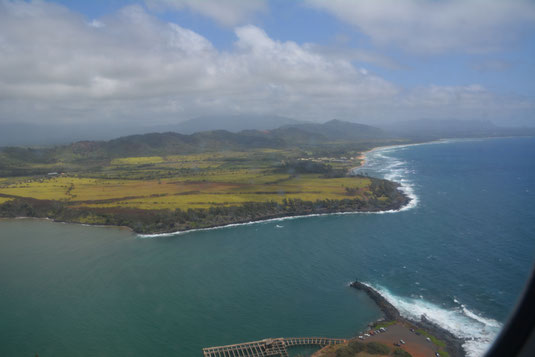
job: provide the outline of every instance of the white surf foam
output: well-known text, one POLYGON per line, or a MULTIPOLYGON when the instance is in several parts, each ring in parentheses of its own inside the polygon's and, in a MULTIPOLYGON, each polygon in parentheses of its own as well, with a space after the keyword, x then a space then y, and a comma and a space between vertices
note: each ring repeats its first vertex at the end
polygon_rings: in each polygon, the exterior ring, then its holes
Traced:
POLYGON ((423 299, 419 299, 396 296, 385 288, 380 286, 375 286, 365 283, 377 291, 389 302, 396 307, 402 316, 410 319, 419 320, 423 314, 427 319, 449 331, 456 336, 466 340, 463 347, 468 357, 482 357, 492 343, 502 327, 501 323, 493 319, 482 316, 472 311, 462 304, 458 307, 449 309, 444 307, 439 306, 423 299))
POLYGON ((305 215, 287 216, 262 220, 245 222, 241 223, 236 223, 213 227, 193 229, 189 230, 164 233, 148 234, 137 234, 137 238, 150 238, 167 237, 202 231, 216 230, 220 229, 224 229, 241 226, 245 226, 258 224, 262 224, 281 221, 299 219, 304 219, 313 217, 317 217, 337 215, 344 215, 367 214, 378 214, 393 213, 398 212, 404 210, 405 206, 398 210, 392 210, 372 212, 362 212, 358 211, 350 212, 337 212, 331 213, 313 214, 305 215))
POLYGON ((409 171, 405 162, 384 154, 397 150, 412 146, 435 144, 445 143, 450 141, 444 140, 439 141, 427 143, 402 145, 378 148, 370 150, 366 155, 366 164, 353 170, 355 174, 361 173, 371 169, 372 170, 379 173, 385 179, 397 182, 401 185, 400 189, 412 200, 409 203, 398 210, 389 210, 374 212, 344 212, 303 215, 275 218, 241 223, 237 223, 213 227, 171 232, 169 233, 147 234, 138 234, 138 238, 146 238, 169 237, 194 232, 228 228, 233 227, 296 219, 333 215, 362 214, 379 214, 394 213, 409 210, 417 206, 419 197, 415 194, 412 182, 408 179, 409 171))
MULTIPOLYGON (((353 173, 364 173, 370 170, 388 180, 396 182, 400 184, 400 190, 408 196, 412 200, 407 204, 398 211, 404 211, 412 209, 418 205, 419 199, 415 192, 413 183, 409 178, 412 173, 408 167, 408 163, 387 154, 410 146, 423 145, 425 144, 408 144, 410 145, 405 145, 386 147, 374 149, 366 154, 366 162, 363 166, 356 169, 353 173)), ((437 143, 444 143, 447 141, 434 142, 437 143)))

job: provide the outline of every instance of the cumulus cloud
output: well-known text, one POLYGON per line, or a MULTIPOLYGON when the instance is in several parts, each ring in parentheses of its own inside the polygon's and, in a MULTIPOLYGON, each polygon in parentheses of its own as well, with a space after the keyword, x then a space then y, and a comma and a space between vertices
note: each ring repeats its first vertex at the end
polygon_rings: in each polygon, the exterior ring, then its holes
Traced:
POLYGON ((206 38, 175 23, 164 23, 138 6, 126 7, 114 14, 90 21, 58 5, 42 2, 5 2, 0 2, 0 122, 85 123, 115 123, 123 125, 166 124, 205 114, 251 113, 284 115, 307 120, 325 120, 333 118, 370 122, 395 118, 411 118, 415 116, 440 117, 450 113, 458 117, 473 117, 477 114, 502 115, 533 110, 533 104, 517 98, 501 98, 478 86, 460 87, 426 87, 415 90, 407 90, 353 64, 351 56, 327 55, 313 46, 275 40, 259 27, 248 25, 235 28, 236 42, 229 51, 220 51, 206 38))
POLYGON ((497 0, 446 0, 442 1, 428 0, 328 0, 306 0, 307 4, 315 8, 322 9, 353 25, 371 37, 374 42, 380 45, 396 46, 402 49, 418 53, 441 53, 452 51, 475 53, 494 51, 515 41, 527 27, 532 27, 535 22, 535 3, 530 0, 501 1, 497 0))
POLYGON ((393 58, 369 50, 359 49, 334 45, 320 45, 312 43, 306 43, 303 47, 309 50, 320 54, 323 56, 333 58, 342 58, 353 61, 371 64, 384 68, 392 70, 397 70, 406 69, 406 66, 401 64, 393 58))
POLYGON ((265 0, 228 0, 224 1, 218 0, 146 0, 145 2, 149 8, 159 10, 165 10, 169 9, 176 10, 180 10, 187 9, 191 11, 196 12, 213 19, 226 26, 234 26, 246 22, 255 14, 259 12, 263 12, 267 10, 267 5, 265 0))

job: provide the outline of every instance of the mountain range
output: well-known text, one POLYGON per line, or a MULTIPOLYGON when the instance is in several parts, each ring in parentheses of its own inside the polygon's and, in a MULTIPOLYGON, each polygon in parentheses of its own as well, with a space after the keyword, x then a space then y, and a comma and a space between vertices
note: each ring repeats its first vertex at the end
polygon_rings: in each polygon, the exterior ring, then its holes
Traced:
POLYGON ((276 148, 309 147, 320 145, 340 143, 349 141, 358 142, 389 138, 388 134, 381 129, 366 125, 346 122, 338 120, 332 120, 322 124, 297 124, 287 125, 271 130, 243 130, 237 133, 223 130, 202 131, 187 135, 174 132, 154 133, 128 136, 108 141, 84 141, 75 143, 62 148, 69 150, 76 154, 89 153, 99 156, 119 157, 141 155, 157 155, 229 150, 243 150, 259 148, 276 148))
MULTIPOLYGON (((53 147, 37 148, 5 147, 0 150, 1 159, 40 162, 60 158, 67 160, 89 158, 98 159, 118 157, 180 154, 228 150, 245 150, 259 148, 299 148, 306 149, 322 147, 334 147, 342 145, 357 150, 386 143, 427 141, 442 138, 520 135, 535 135, 535 128, 503 128, 495 126, 491 122, 471 121, 415 121, 399 123, 388 128, 379 128, 367 125, 348 122, 334 119, 321 124, 287 120, 287 118, 277 117, 278 122, 287 123, 274 129, 251 129, 234 132, 227 130, 213 130, 196 132, 191 134, 183 134, 171 131, 160 133, 141 134, 125 136, 107 141, 78 141, 71 144, 53 147)), ((209 119, 197 119, 201 126, 208 125, 209 119)), ((194 122, 184 124, 192 130, 194 122)), ((228 121, 237 119, 229 117, 228 121)))

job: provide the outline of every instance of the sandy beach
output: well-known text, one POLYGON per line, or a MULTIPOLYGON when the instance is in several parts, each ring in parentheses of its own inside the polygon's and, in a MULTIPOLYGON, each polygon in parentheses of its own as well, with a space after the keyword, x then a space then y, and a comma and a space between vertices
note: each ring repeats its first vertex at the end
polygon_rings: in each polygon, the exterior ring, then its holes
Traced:
POLYGON ((411 143, 399 144, 379 146, 363 151, 357 156, 357 159, 360 160, 360 164, 354 168, 359 168, 365 165, 367 160, 367 156, 370 152, 387 149, 394 148, 414 146, 431 144, 435 144, 444 143, 454 139, 438 139, 440 140, 435 140, 419 142, 411 143))

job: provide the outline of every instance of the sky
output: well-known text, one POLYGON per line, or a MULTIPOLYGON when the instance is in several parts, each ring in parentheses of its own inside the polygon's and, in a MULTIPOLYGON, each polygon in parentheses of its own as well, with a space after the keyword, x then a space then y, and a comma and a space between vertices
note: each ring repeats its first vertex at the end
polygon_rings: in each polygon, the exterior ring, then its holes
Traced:
POLYGON ((0 0, 0 124, 19 123, 46 125, 111 125, 137 127, 172 124, 200 116, 257 114, 286 116, 295 119, 323 122, 334 118, 375 125, 414 119, 466 119, 489 120, 501 126, 535 126, 535 1, 524 0, 164 0, 22 1, 0 0))

